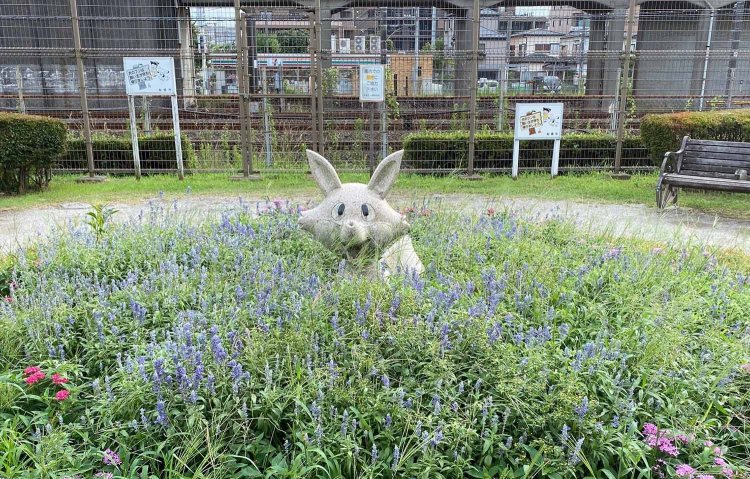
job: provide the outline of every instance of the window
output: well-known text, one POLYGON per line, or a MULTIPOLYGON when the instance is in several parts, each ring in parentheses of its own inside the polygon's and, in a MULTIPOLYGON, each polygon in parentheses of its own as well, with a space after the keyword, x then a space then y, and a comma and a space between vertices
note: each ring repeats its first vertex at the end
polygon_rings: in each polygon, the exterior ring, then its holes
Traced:
POLYGON ((486 50, 486 44, 484 43, 479 43, 479 51, 481 52, 485 52, 486 50))
POLYGON ((422 68, 420 65, 417 69, 417 76, 420 77, 422 76, 422 68))
POLYGON ((550 52, 551 50, 551 44, 536 44, 535 47, 535 51, 540 52, 550 52))

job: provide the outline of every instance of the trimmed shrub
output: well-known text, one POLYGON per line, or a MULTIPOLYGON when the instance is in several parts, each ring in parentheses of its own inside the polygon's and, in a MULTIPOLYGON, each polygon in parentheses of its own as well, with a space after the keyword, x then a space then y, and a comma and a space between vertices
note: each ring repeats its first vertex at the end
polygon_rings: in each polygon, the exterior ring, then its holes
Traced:
MULTIPOLYGON (((99 171, 114 170, 122 170, 127 171, 135 169, 132 152, 132 143, 130 137, 97 134, 92 137, 92 143, 94 155, 94 168, 99 171)), ((142 170, 173 170, 177 167, 174 137, 169 131, 139 137, 139 153, 142 170)), ((85 142, 83 138, 70 138, 68 142, 68 152, 56 166, 61 169, 67 169, 78 170, 87 168, 87 162, 85 142)), ((195 164, 195 152, 191 142, 186 136, 182 135, 183 162, 186 169, 194 168, 195 164)))
POLYGON ((641 122, 641 135, 645 144, 649 149, 652 159, 657 166, 661 164, 665 152, 679 150, 683 137, 688 135, 696 139, 728 141, 750 142, 750 110, 725 110, 721 111, 699 112, 684 112, 668 114, 646 115, 641 122))
MULTIPOLYGON (((467 165, 468 145, 468 132, 463 131, 447 133, 434 132, 411 134, 404 139, 404 169, 444 169, 448 170, 465 169, 467 165)), ((564 135, 561 143, 560 168, 585 167, 606 167, 612 165, 615 157, 616 141, 614 136, 599 133, 573 134, 564 135)), ((513 152, 513 135, 509 133, 482 132, 476 134, 475 151, 475 168, 480 169, 503 168, 511 168, 513 152)), ((553 145, 551 141, 521 141, 521 167, 526 168, 549 168, 553 145)), ((624 141, 622 167, 651 167, 648 153, 639 136, 629 136, 624 141)))
POLYGON ((66 127, 61 121, 45 117, 11 113, 0 113, 0 191, 8 193, 23 193, 33 185, 39 188, 46 187, 51 179, 51 167, 65 149, 66 127))

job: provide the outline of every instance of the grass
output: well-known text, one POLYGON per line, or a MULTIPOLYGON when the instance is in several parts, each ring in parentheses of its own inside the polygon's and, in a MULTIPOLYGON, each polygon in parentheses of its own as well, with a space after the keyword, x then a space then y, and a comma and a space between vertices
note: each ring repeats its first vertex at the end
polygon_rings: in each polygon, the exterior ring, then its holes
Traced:
MULTIPOLYGON (((114 177, 102 184, 78 184, 73 176, 56 176, 48 190, 19 197, 0 197, 0 208, 30 208, 68 202, 100 203, 105 202, 132 202, 155 196, 162 192, 168 196, 181 196, 189 187, 193 195, 243 195, 267 197, 292 197, 296 195, 314 194, 317 190, 311 178, 302 174, 264 175, 261 181, 230 181, 225 174, 194 174, 181 182, 174 176, 157 176, 145 177, 139 182, 131 177, 114 177)), ((580 175, 567 175, 552 179, 543 174, 524 174, 514 181, 508 176, 487 176, 481 181, 468 181, 455 176, 440 177, 404 174, 398 179, 394 192, 409 196, 440 193, 460 193, 547 199, 646 205, 654 208, 656 174, 634 175, 630 181, 613 180, 607 174, 593 173, 580 175)), ((703 192, 681 192, 678 205, 718 215, 744 219, 750 219, 750 198, 746 195, 703 192)), ((342 174, 342 181, 367 182, 368 176, 364 174, 342 174)))
POLYGON ((746 419, 750 411, 750 276, 706 251, 653 248, 638 241, 584 236, 571 225, 555 219, 531 223, 510 214, 465 216, 417 211, 409 215, 415 247, 427 268, 422 277, 392 277, 385 282, 361 276, 298 229, 295 214, 273 209, 254 219, 241 209, 199 226, 182 223, 157 207, 124 225, 99 222, 95 228, 76 226, 0 264, 0 286, 9 299, 0 303, 0 477, 90 477, 100 472, 119 478, 452 478, 672 478, 682 463, 718 478, 747 477, 750 435, 746 419), (28 366, 39 366, 47 376, 29 380, 28 366), (53 384, 52 373, 60 373, 68 382, 53 384), (71 392, 68 398, 54 399, 63 390, 71 392))

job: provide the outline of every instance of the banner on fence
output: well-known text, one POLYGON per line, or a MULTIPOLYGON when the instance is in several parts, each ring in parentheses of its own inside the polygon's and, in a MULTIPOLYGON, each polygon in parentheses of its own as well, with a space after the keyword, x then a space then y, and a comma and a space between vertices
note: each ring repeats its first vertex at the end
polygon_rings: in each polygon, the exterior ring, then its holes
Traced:
POLYGON ((517 103, 515 115, 514 147, 512 173, 513 178, 517 177, 519 168, 520 146, 520 140, 554 140, 554 144, 551 171, 552 176, 556 176, 558 172, 560 145, 562 135, 563 103, 517 103))

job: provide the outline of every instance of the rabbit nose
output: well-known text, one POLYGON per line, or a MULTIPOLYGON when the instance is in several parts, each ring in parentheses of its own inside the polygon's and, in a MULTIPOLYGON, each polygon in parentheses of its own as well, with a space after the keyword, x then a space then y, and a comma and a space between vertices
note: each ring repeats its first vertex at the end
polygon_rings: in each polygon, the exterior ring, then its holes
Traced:
POLYGON ((350 220, 347 223, 347 227, 352 228, 356 225, 355 224, 354 221, 350 220))

